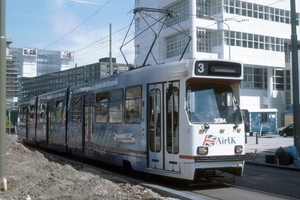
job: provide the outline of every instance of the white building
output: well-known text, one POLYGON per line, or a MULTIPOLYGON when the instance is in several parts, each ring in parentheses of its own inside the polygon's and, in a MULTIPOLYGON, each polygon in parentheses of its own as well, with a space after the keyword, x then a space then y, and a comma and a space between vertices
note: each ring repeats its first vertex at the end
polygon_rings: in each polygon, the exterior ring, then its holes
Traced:
MULTIPOLYGON (((151 64, 160 63, 178 60, 183 49, 188 39, 186 35, 177 31, 183 29, 192 39, 185 54, 184 53, 183 59, 191 58, 195 57, 200 58, 215 58, 236 60, 244 62, 244 79, 241 88, 241 109, 278 108, 278 126, 284 125, 284 111, 292 104, 291 99, 290 54, 291 48, 290 1, 264 0, 265 1, 249 0, 245 1, 233 0, 150 0, 145 1, 139 0, 135 0, 135 8, 150 8, 170 10, 177 14, 175 17, 169 18, 162 27, 163 20, 156 24, 140 36, 135 39, 135 66, 142 65, 154 38, 153 30, 158 32, 163 26, 152 51, 153 57, 149 56, 145 64, 151 64)), ((165 12, 154 12, 148 11, 135 13, 135 34, 136 36, 143 31, 156 19, 160 19, 164 16, 165 12), (146 14, 144 19, 142 13, 146 14), (145 23, 145 19, 150 21, 145 23)), ((297 33, 299 34, 300 3, 296 1, 297 23, 297 33)))

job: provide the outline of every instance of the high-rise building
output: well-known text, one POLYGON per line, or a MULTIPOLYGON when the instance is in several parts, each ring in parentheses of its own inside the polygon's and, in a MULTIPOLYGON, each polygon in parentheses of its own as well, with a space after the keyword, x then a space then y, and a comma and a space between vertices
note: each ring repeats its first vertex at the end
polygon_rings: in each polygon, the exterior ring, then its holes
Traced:
POLYGON ((74 67, 74 53, 65 51, 57 51, 47 50, 32 48, 28 48, 10 47, 9 50, 10 54, 13 58, 14 61, 19 68, 19 73, 20 77, 33 77, 51 73, 72 68, 74 67))
MULTIPOLYGON (((165 0, 167 1, 153 0, 147 1, 135 0, 135 35, 138 36, 141 32, 145 31, 141 37, 137 37, 134 41, 135 45, 135 65, 138 66, 143 64, 147 51, 151 46, 153 40, 149 39, 157 36, 152 31, 161 31, 152 50, 151 54, 146 63, 151 65, 156 63, 160 63, 178 60, 188 41, 189 36, 192 38, 182 59, 197 58, 215 58, 236 60, 244 62, 244 79, 241 86, 241 109, 250 109, 277 108, 278 112, 278 124, 283 126, 284 120, 284 112, 292 105, 291 96, 291 60, 290 56, 291 48, 291 21, 290 2, 270 0, 260 1, 252 0, 242 1, 236 0, 232 1, 226 0, 165 0), (165 23, 161 20, 146 31, 145 30, 156 19, 161 19, 164 15, 168 18, 165 23), (142 8, 153 8, 148 10, 142 8), (179 33, 178 30, 184 30, 179 33)), ((296 4, 297 18, 297 27, 299 30, 300 4, 296 4)))
POLYGON ((11 123, 13 126, 16 125, 18 108, 17 107, 18 98, 20 95, 19 91, 20 83, 18 78, 19 70, 14 61, 13 56, 9 54, 9 46, 12 42, 12 38, 8 36, 6 39, 6 116, 9 122, 10 122, 6 124, 6 128, 10 134, 11 130, 10 124, 11 123))
POLYGON ((7 37, 6 48, 6 108, 13 107, 13 106, 18 100, 18 94, 19 80, 18 78, 19 70, 14 61, 13 56, 9 54, 9 46, 12 42, 12 38, 11 37, 7 37))

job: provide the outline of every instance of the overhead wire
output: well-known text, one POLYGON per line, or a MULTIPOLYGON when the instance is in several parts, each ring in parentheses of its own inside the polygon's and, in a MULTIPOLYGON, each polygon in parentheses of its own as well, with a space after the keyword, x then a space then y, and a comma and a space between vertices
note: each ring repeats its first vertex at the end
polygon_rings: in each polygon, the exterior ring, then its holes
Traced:
POLYGON ((44 50, 58 42, 73 32, 85 23, 95 15, 107 5, 111 0, 110 0, 107 2, 102 6, 94 13, 81 23, 73 29, 63 36, 56 41, 45 47, 44 50))
MULTIPOLYGON (((106 3, 94 13, 85 20, 72 30, 60 38, 56 41, 44 48, 45 49, 49 47, 58 42, 73 32, 78 28, 81 26, 95 15, 107 5, 111 0, 110 0, 106 3)), ((108 35, 104 37, 91 43, 80 49, 74 51, 74 53, 77 53, 82 51, 95 45, 100 43, 101 44, 105 44, 110 40, 105 40, 106 38, 109 38, 109 35, 108 35)), ((109 46, 108 44, 104 46, 88 52, 84 53, 80 55, 77 55, 78 57, 92 53, 101 49, 107 48, 109 46)), ((121 31, 129 26, 129 25, 126 26, 112 33, 113 34, 115 34, 121 31)), ((279 0, 277 1, 276 1, 267 5, 268 6, 281 2, 286 0, 279 0)), ((214 25, 216 23, 209 25, 201 28, 207 28, 214 25)), ((113 44, 119 42, 121 39, 114 41, 113 44)), ((241 17, 241 15, 236 15, 238 16, 231 17, 234 18, 241 17)), ((190 14, 188 15, 193 16, 195 15, 190 15, 190 14)), ((134 51, 131 52, 134 53, 134 51)), ((176 14, 179 15, 181 14, 176 14)), ((193 30, 196 31, 198 30, 193 30)))

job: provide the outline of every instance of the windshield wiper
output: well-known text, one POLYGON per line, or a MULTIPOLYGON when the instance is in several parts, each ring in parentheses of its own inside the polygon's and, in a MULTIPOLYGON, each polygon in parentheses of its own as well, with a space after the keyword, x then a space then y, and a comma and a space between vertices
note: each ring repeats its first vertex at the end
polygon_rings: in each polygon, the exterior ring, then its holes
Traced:
POLYGON ((241 113, 240 108, 236 101, 234 101, 234 104, 236 109, 234 113, 235 117, 235 124, 233 128, 234 129, 235 129, 239 126, 240 118, 241 113))
POLYGON ((189 108, 187 109, 188 111, 188 113, 191 121, 191 116, 193 115, 198 119, 199 117, 201 121, 204 122, 204 127, 205 129, 209 129, 211 127, 209 125, 204 119, 198 112, 195 112, 191 113, 189 108))

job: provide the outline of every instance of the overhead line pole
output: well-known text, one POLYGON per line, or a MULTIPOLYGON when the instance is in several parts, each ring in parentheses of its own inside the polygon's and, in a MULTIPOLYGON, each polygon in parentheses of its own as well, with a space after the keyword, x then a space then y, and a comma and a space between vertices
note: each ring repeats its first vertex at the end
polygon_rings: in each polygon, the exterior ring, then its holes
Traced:
POLYGON ((294 137, 294 146, 298 149, 296 150, 300 151, 300 126, 299 121, 300 123, 299 112, 299 80, 298 51, 297 31, 296 30, 296 9, 295 0, 291 0, 290 2, 291 18, 291 35, 292 55, 292 78, 293 98, 293 117, 294 127, 293 131, 294 137))
POLYGON ((5 17, 6 1, 4 0, 0 0, 0 95, 0 147, 0 176, 1 180, 5 177, 6 173, 6 46, 5 27, 5 21, 6 23, 5 17))
POLYGON ((109 41, 109 64, 110 72, 110 76, 113 75, 113 71, 112 58, 112 26, 110 23, 109 30, 110 31, 109 34, 110 35, 109 38, 110 38, 109 41))

